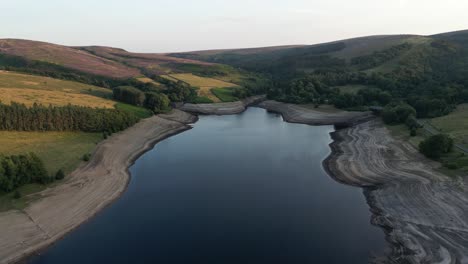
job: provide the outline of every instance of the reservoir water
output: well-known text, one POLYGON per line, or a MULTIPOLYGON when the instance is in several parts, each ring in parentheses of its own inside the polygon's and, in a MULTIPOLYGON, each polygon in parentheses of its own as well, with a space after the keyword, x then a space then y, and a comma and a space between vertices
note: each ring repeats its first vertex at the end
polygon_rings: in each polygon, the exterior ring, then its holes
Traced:
POLYGON ((332 126, 317 127, 283 122, 281 117, 259 108, 250 108, 242 114, 229 116, 201 116, 193 129, 162 141, 136 161, 130 169, 132 176, 129 186, 123 196, 90 220, 30 261, 32 263, 120 263, 203 264, 341 263, 366 263, 372 255, 382 253, 385 244, 383 231, 371 225, 369 208, 361 189, 340 184, 328 176, 321 164, 330 152, 332 126))

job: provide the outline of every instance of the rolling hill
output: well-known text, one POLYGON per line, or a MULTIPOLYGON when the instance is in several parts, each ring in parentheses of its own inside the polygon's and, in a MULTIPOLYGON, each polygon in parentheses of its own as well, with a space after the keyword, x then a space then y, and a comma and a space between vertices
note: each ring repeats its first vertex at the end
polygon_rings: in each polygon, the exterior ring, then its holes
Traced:
POLYGON ((42 42, 16 39, 0 39, 0 54, 10 55, 22 57, 29 60, 45 62, 73 69, 78 71, 95 75, 100 75, 115 78, 128 78, 136 76, 140 74, 138 70, 110 60, 90 54, 90 53, 71 47, 42 42))
POLYGON ((423 36, 409 35, 381 35, 349 39, 314 45, 286 46, 232 50, 223 50, 201 51, 169 54, 172 56, 211 62, 221 63, 256 71, 267 71, 276 73, 285 69, 309 72, 315 69, 327 66, 334 66, 349 63, 351 59, 358 57, 370 55, 375 52, 385 50, 404 43, 408 43, 417 44, 426 42, 428 38, 423 36))

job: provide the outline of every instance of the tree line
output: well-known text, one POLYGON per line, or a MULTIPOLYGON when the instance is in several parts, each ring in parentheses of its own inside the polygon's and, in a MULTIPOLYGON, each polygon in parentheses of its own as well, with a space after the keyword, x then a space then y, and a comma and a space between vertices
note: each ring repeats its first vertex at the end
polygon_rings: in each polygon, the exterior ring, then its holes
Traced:
POLYGON ((39 104, 35 104, 31 107, 13 102, 11 105, 0 103, 0 130, 17 131, 72 131, 95 132, 115 132, 123 130, 138 122, 138 118, 134 115, 124 111, 113 109, 101 109, 70 105, 66 106, 44 106, 39 104))

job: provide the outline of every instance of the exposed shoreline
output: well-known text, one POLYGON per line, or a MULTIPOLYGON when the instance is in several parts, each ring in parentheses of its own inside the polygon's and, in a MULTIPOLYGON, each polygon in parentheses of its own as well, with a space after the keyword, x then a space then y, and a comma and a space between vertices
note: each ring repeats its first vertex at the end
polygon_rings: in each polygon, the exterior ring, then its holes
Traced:
POLYGON ((378 120, 374 120, 332 133, 333 142, 330 146, 332 151, 329 157, 322 162, 330 176, 343 183, 364 188, 364 192, 372 213, 372 223, 383 228, 386 234, 386 240, 390 243, 391 249, 383 259, 376 260, 377 263, 468 263, 468 192, 465 179, 452 179, 440 173, 435 169, 440 165, 427 159, 408 143, 392 138, 388 130, 378 120))
POLYGON ((364 122, 368 121, 374 118, 374 115, 370 112, 355 112, 339 111, 335 113, 329 113, 318 110, 305 108, 299 105, 290 104, 269 100, 258 103, 258 106, 265 109, 270 112, 274 112, 282 115, 284 120, 291 123, 296 123, 312 125, 334 125, 338 127, 349 127, 364 122))
POLYGON ((208 115, 228 115, 237 114, 241 113, 245 111, 248 106, 254 105, 266 99, 266 95, 257 95, 259 96, 254 96, 246 98, 240 101, 223 103, 209 104, 184 104, 178 108, 183 111, 195 114, 208 115))

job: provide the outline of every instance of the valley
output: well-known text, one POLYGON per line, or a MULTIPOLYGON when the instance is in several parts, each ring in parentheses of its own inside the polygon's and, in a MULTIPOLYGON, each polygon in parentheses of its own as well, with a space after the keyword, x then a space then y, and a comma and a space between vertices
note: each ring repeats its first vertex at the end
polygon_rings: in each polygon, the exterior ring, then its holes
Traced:
MULTIPOLYGON (((228 115, 217 130, 235 131, 234 123, 241 121, 244 112, 256 112, 248 107, 259 107, 271 112, 261 122, 280 114, 285 122, 313 126, 334 125, 337 131, 332 133, 331 155, 322 163, 329 176, 343 184, 362 189, 371 212, 372 224, 382 228, 390 248, 374 259, 374 263, 392 263, 396 260, 406 263, 462 263, 467 258, 466 175, 468 167, 464 151, 457 146, 466 146, 466 124, 468 96, 468 30, 428 36, 408 35, 388 35, 364 37, 321 44, 171 53, 135 53, 118 48, 99 46, 74 47, 20 39, 0 39, 0 205, 0 263, 16 262, 45 249, 79 227, 121 197, 127 189, 130 179, 129 167, 143 154, 165 139, 191 129, 200 117, 228 115), (33 165, 40 169, 41 176, 29 171, 33 165)), ((278 125, 278 130, 287 133, 292 124, 278 125)), ((285 163, 287 158, 280 155, 278 159, 285 163)), ((254 123, 249 123, 248 129, 255 129, 254 123)))

